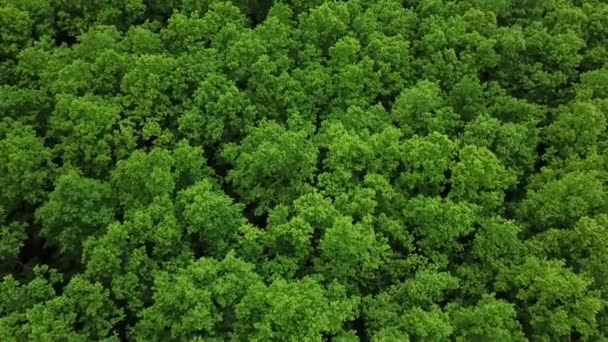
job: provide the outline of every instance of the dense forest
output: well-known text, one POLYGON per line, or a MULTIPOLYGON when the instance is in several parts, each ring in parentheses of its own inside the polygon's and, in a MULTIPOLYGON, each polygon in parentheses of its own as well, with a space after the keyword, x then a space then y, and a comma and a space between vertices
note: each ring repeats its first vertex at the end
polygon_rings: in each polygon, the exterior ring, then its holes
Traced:
POLYGON ((0 0, 0 341, 608 341, 608 2, 601 0, 337 0, 0 0))

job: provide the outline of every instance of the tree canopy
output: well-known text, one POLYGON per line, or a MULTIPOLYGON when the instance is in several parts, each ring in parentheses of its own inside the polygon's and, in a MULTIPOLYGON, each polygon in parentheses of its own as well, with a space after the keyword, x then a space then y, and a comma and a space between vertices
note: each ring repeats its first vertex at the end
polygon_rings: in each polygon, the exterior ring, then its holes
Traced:
POLYGON ((421 0, 98 0, 0 0, 0 341, 607 341, 608 331, 608 3, 598 0, 421 0))

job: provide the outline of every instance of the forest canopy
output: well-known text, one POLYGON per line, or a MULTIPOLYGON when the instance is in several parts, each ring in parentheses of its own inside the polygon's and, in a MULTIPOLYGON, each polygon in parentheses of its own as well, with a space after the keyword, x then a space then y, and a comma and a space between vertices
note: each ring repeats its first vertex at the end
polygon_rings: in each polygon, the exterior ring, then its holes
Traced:
POLYGON ((608 3, 601 0, 419 0, 260 0, 0 0, 0 341, 607 341, 608 331, 608 3))

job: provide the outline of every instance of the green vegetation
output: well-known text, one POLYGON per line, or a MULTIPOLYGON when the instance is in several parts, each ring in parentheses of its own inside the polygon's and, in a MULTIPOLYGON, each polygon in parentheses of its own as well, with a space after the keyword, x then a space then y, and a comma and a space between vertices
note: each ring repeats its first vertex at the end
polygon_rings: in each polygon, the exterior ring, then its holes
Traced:
POLYGON ((0 0, 0 341, 608 341, 608 4, 601 0, 418 0, 261 0, 0 0))

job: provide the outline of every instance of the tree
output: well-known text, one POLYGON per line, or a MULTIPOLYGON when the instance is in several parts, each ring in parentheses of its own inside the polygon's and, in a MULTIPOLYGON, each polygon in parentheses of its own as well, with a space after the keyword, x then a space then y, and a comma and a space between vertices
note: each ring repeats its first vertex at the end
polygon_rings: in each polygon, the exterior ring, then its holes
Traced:
POLYGON ((41 130, 43 121, 41 119, 47 116, 51 109, 51 97, 41 90, 29 89, 25 89, 15 86, 5 86, 0 86, 0 110, 4 113, 4 117, 6 117, 32 127, 37 132, 41 130))
POLYGON ((201 83, 195 93, 192 108, 179 118, 179 129, 192 143, 197 144, 213 145, 225 140, 226 136, 231 137, 238 137, 251 122, 253 118, 252 108, 244 94, 240 92, 233 82, 226 80, 224 76, 215 74, 210 74, 201 83))
MULTIPOLYGON (((247 20, 244 15, 232 1, 208 1, 209 5, 206 10, 205 8, 194 9, 193 14, 189 17, 179 14, 174 14, 170 19, 168 25, 169 32, 166 37, 166 41, 186 49, 197 45, 198 39, 203 39, 206 45, 224 50, 228 41, 233 40, 238 33, 246 28, 247 24, 247 20)), ((184 1, 183 5, 187 11, 188 7, 192 8, 188 1, 184 1)), ((202 6, 199 1, 196 6, 202 6)))
POLYGON ((49 199, 35 212, 36 219, 42 223, 41 235, 47 239, 48 243, 57 247, 63 256, 73 256, 75 260, 79 260, 83 242, 91 235, 99 235, 114 219, 111 187, 107 184, 80 176, 76 171, 69 171, 58 178, 54 189, 49 195, 49 199))
POLYGON ((492 152, 484 148, 479 148, 473 145, 469 145, 462 148, 459 153, 459 160, 451 169, 452 174, 450 178, 451 187, 449 197, 457 201, 467 201, 471 203, 478 204, 485 208, 490 210, 501 206, 504 200, 504 192, 515 183, 516 179, 515 175, 504 167, 492 152))
POLYGON ((348 32, 349 23, 351 19, 347 4, 338 2, 325 2, 306 13, 302 13, 299 17, 299 27, 302 33, 302 41, 308 46, 302 51, 311 56, 304 55, 302 58, 314 58, 318 56, 327 56, 329 49, 333 45, 348 32))
POLYGON ((163 55, 143 55, 135 59, 133 67, 126 72, 121 82, 121 102, 124 109, 130 119, 141 127, 143 139, 148 139, 152 136, 159 136, 162 132, 154 132, 156 126, 161 125, 160 130, 175 127, 176 113, 183 111, 181 98, 184 94, 184 85, 175 73, 178 66, 176 59, 163 55))
POLYGON ((372 149, 362 136, 348 129, 341 123, 327 122, 322 128, 321 134, 318 137, 319 143, 322 148, 326 150, 326 155, 323 159, 323 170, 328 170, 318 175, 318 184, 330 195, 337 196, 354 185, 352 180, 358 178, 364 171, 371 160, 373 155, 372 149))
POLYGON ((46 193, 46 189, 50 178, 51 154, 48 148, 44 146, 41 140, 30 126, 9 122, 9 130, 0 132, 0 187, 2 191, 0 195, 0 203, 8 213, 24 204, 32 204, 40 203, 46 193))
POLYGON ((553 153, 562 158, 566 158, 572 155, 577 155, 583 157, 589 154, 596 148, 597 144, 598 136, 604 132, 606 128, 606 122, 605 115, 592 104, 583 102, 574 102, 568 106, 561 107, 558 111, 557 118, 545 129, 547 144, 550 146, 547 152, 549 158, 553 153))
POLYGON ((417 193, 430 196, 436 196, 441 194, 450 180, 445 177, 452 164, 457 146, 445 135, 438 133, 433 133, 425 137, 415 136, 405 141, 402 147, 402 160, 405 170, 401 175, 399 179, 399 184, 403 186, 409 193, 417 193))
POLYGON ((417 238, 417 243, 422 253, 433 260, 436 264, 444 266, 449 261, 449 257, 455 254, 462 252, 465 246, 459 240, 469 235, 473 230, 473 225, 476 220, 476 208, 464 202, 460 203, 456 203, 449 200, 442 200, 439 198, 432 198, 419 196, 409 200, 403 209, 406 226, 413 230, 417 238))
POLYGON ((442 97, 440 88, 437 84, 427 80, 422 80, 411 87, 406 89, 398 96, 392 109, 393 120, 398 123, 407 136, 418 134, 423 136, 433 132, 448 134, 452 133, 455 128, 459 126, 459 118, 452 108, 447 105, 442 97))
POLYGON ((513 269, 513 274, 508 276, 504 286, 515 293, 515 300, 519 309, 519 313, 526 325, 530 326, 530 335, 543 339, 557 339, 570 338, 573 333, 584 339, 591 339, 598 338, 598 329, 596 315, 606 305, 605 301, 599 298, 589 287, 591 282, 587 276, 579 275, 564 267, 564 262, 557 260, 547 260, 529 256, 522 265, 513 269))
POLYGON ((430 340, 443 340, 452 336, 453 330, 449 317, 436 303, 444 297, 446 291, 454 289, 459 285, 457 279, 444 272, 439 272, 431 270, 420 270, 413 278, 406 282, 393 285, 387 290, 373 297, 366 297, 365 312, 369 322, 369 330, 374 339, 382 340, 384 336, 396 336, 413 340, 421 339, 430 340))
POLYGON ((305 268, 310 268, 309 264, 311 256, 314 230, 312 226, 302 218, 297 216, 288 219, 288 207, 280 205, 272 210, 269 214, 266 230, 257 242, 266 252, 262 255, 256 257, 263 259, 258 261, 263 274, 268 278, 273 279, 283 277, 287 279, 294 278, 297 274, 301 274, 311 272, 305 268))
POLYGON ((345 290, 342 286, 333 284, 326 290, 311 278, 305 278, 299 281, 293 281, 277 280, 267 287, 252 287, 250 291, 236 307, 236 315, 238 322, 235 329, 235 338, 240 339, 247 338, 255 341, 268 340, 320 340, 324 334, 335 334, 341 332, 341 327, 344 322, 353 318, 359 301, 357 297, 346 297, 345 290))
POLYGON ((341 215, 330 200, 317 192, 303 195, 294 201, 292 206, 278 205, 269 212, 266 227, 263 229, 249 225, 241 226, 237 252, 247 260, 256 264, 258 272, 268 279, 284 278, 288 279, 313 273, 314 269, 312 261, 321 237, 334 223, 341 215))
POLYGON ((352 104, 371 103, 380 94, 381 88, 380 74, 375 69, 373 60, 368 56, 360 57, 361 51, 361 45, 356 38, 349 36, 345 36, 337 41, 334 45, 329 48, 330 63, 330 67, 333 67, 334 85, 337 97, 332 103, 338 109, 345 108, 352 104))
POLYGON ((144 25, 138 26, 131 26, 125 34, 123 40, 120 42, 123 48, 122 49, 134 54, 153 54, 160 53, 163 49, 160 35, 152 30, 153 26, 148 27, 144 25))
POLYGON ((520 215, 531 225, 531 229, 535 231, 551 228, 561 228, 570 227, 580 218, 586 215, 591 216, 596 213, 602 212, 606 204, 605 194, 599 175, 596 171, 575 171, 569 172, 558 178, 549 180, 537 187, 530 188, 526 197, 521 203, 519 209, 520 215))
POLYGON ((0 275, 8 271, 4 269, 13 269, 21 251, 27 240, 27 224, 16 221, 8 222, 6 220, 6 214, 1 206, 0 208, 0 265, 3 265, 0 269, 0 275))
MULTIPOLYGON (((608 279, 604 266, 602 266, 608 252, 605 231, 606 215, 601 215, 595 218, 583 217, 571 229, 551 229, 537 235, 532 239, 527 241, 529 249, 536 255, 548 258, 558 258, 566 261, 566 265, 575 271, 589 276, 591 281, 590 289, 597 290, 603 300, 607 300, 606 283, 608 279)), ((598 318, 598 324, 601 334, 606 334, 603 325, 607 318, 605 308, 598 318)))
POLYGON ((134 151, 128 159, 118 161, 111 175, 110 184, 120 204, 125 210, 134 209, 151 203, 155 197, 172 193, 175 186, 175 178, 171 171, 174 163, 173 159, 169 152, 163 149, 154 149, 148 153, 138 150, 134 151))
POLYGON ((227 144, 222 151, 222 158, 232 163, 234 167, 228 174, 227 178, 235 187, 239 195, 246 204, 255 204, 257 215, 266 212, 273 206, 280 203, 287 204, 305 192, 308 183, 312 178, 316 165, 317 150, 307 137, 306 132, 287 130, 273 121, 265 121, 252 129, 239 145, 233 144, 227 144))
POLYGON ((480 115, 465 126, 462 139, 464 144, 469 145, 473 145, 490 150, 505 167, 509 171, 511 171, 519 177, 526 173, 532 172, 537 158, 536 150, 539 143, 538 130, 535 126, 534 122, 529 121, 524 123, 504 122, 496 118, 485 115, 480 115))
POLYGON ((525 252, 524 243, 520 240, 519 235, 522 229, 513 221, 508 221, 499 217, 482 220, 473 242, 472 253, 477 260, 495 270, 499 271, 503 269, 504 265, 518 265, 523 261, 522 258, 525 252))
POLYGON ((174 161, 172 171, 175 178, 175 190, 181 190, 198 182, 206 179, 213 182, 215 179, 215 172, 207 166, 207 159, 202 147, 198 146, 192 146, 185 140, 180 140, 172 150, 172 157, 174 161))
POLYGON ((32 39, 31 35, 32 27, 32 21, 27 11, 23 11, 13 6, 8 5, 0 7, 0 26, 3 28, 1 32, 3 37, 2 42, 0 45, 0 57, 3 61, 9 59, 15 58, 18 52, 30 44, 32 39))
POLYGON ((205 255, 214 256, 218 257, 224 255, 234 246, 240 226, 245 223, 241 213, 243 208, 241 205, 235 204, 231 198, 215 189, 210 182, 203 180, 180 192, 177 200, 182 210, 183 225, 188 235, 192 240, 192 244, 203 250, 205 255))
POLYGON ((0 319, 0 336, 5 339, 13 339, 17 338, 28 339, 28 334, 24 331, 23 327, 27 320, 27 311, 34 307, 35 305, 55 298, 57 294, 54 287, 63 280, 61 274, 47 266, 36 266, 33 270, 33 279, 27 283, 18 281, 11 275, 4 276, 0 285, 0 312, 3 316, 0 319))
POLYGON ((97 97, 89 96, 78 98, 68 95, 59 97, 53 113, 49 119, 49 137, 57 139, 58 143, 55 147, 55 151, 62 159, 63 165, 77 167, 90 176, 106 176, 109 170, 113 166, 115 156, 121 148, 114 133, 119 126, 121 107, 115 103, 109 102, 97 97))
POLYGON ((98 283, 92 283, 81 277, 75 277, 66 285, 62 295, 42 303, 36 304, 26 312, 27 323, 23 327, 28 339, 43 340, 65 339, 70 340, 104 339, 117 340, 117 335, 110 333, 114 325, 122 319, 122 313, 109 298, 109 293, 98 283))
POLYGON ((373 279, 376 271, 380 266, 387 255, 388 247, 385 242, 375 236, 369 220, 364 221, 353 225, 349 217, 340 217, 335 220, 333 226, 326 231, 319 244, 320 257, 315 261, 315 269, 329 281, 336 280, 341 283, 356 286, 353 290, 357 291, 356 283, 363 283, 373 279))
POLYGON ((450 308, 450 314, 455 330, 454 334, 457 341, 462 341, 484 339, 490 339, 498 341, 526 341, 520 325, 516 319, 516 312, 513 304, 495 298, 489 295, 485 295, 482 300, 473 307, 458 307, 450 308))
POLYGON ((154 281, 155 287, 153 298, 154 304, 141 312, 141 319, 134 329, 135 337, 154 341, 167 339, 188 339, 197 337, 217 340, 230 338, 237 324, 235 309, 247 294, 263 284, 261 279, 255 272, 253 266, 237 258, 229 252, 221 261, 203 258, 193 262, 185 268, 178 269, 175 273, 163 272, 157 274, 154 281))
POLYGON ((354 17, 353 22, 353 30, 365 41, 372 33, 379 32, 388 37, 394 37, 402 34, 404 39, 412 38, 417 18, 416 14, 412 9, 404 7, 399 1, 391 0, 382 0, 361 4, 366 6, 365 10, 354 17))
POLYGON ((460 278, 460 293, 463 298, 467 298, 466 302, 481 301, 483 296, 495 292, 501 277, 515 266, 519 265, 523 262, 527 252, 525 242, 520 239, 522 229, 515 221, 508 221, 498 216, 489 218, 483 218, 478 221, 475 233, 471 241, 465 248, 466 252, 457 257, 460 261, 453 272, 460 278))
POLYGON ((477 77, 471 76, 465 76, 457 83, 453 87, 450 92, 450 102, 455 110, 466 122, 474 119, 481 113, 487 110, 485 105, 484 88, 477 77))
POLYGON ((164 267, 170 268, 181 267, 191 262, 194 257, 194 252, 184 237, 184 229, 179 225, 171 199, 167 195, 155 197, 149 205, 128 211, 123 223, 115 222, 107 227, 102 235, 89 237, 85 242, 83 252, 84 276, 92 281, 99 282, 109 289, 113 300, 120 302, 126 313, 130 317, 134 317, 146 306, 150 304, 152 295, 152 287, 155 274, 164 267))

